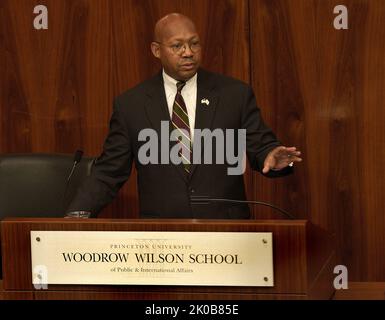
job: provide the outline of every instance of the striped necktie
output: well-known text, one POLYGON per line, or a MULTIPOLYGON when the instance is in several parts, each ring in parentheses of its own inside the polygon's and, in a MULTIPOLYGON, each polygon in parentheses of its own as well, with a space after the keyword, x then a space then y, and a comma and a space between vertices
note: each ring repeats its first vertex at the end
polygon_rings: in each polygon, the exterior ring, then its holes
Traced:
POLYGON ((191 165, 192 156, 191 139, 191 135, 189 123, 189 119, 186 106, 183 98, 181 92, 186 83, 184 82, 179 82, 175 85, 177 86, 177 91, 174 102, 173 106, 172 119, 172 123, 174 128, 181 132, 177 132, 184 136, 183 142, 180 138, 179 142, 181 149, 178 155, 182 157, 182 162, 185 170, 187 174, 189 174, 191 165))

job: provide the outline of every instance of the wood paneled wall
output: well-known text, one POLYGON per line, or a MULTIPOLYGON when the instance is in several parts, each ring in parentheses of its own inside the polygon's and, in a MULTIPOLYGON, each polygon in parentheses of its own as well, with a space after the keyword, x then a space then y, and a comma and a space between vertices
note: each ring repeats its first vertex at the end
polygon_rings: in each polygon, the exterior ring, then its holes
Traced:
MULTIPOLYGON (((284 179, 267 180, 258 174, 248 172, 245 178, 249 198, 275 203, 302 218, 308 218, 336 234, 340 248, 340 262, 349 268, 349 280, 385 281, 385 221, 383 196, 385 173, 383 168, 385 131, 384 91, 385 83, 385 1, 378 0, 152 0, 1 0, 0 5, 0 152, 52 152, 71 153, 81 147, 87 155, 98 156, 107 132, 113 97, 154 74, 160 67, 149 51, 154 23, 165 14, 176 11, 188 15, 196 22, 204 47, 204 67, 243 80, 252 84, 266 121, 275 131, 284 144, 298 146, 304 153, 304 162, 297 165, 295 174, 284 179), (47 5, 49 12, 49 30, 34 30, 33 25, 33 8, 39 4, 47 5), (342 3, 349 9, 349 30, 335 30, 333 8, 342 3)), ((138 210, 135 172, 113 204, 104 210, 102 216, 136 217, 138 210)), ((254 207, 254 218, 277 217, 277 213, 254 207)))
POLYGON ((340 262, 348 267, 351 279, 372 281, 385 280, 385 230, 384 199, 385 177, 384 163, 385 149, 385 90, 385 1, 372 0, 352 0, 348 1, 334 0, 262 0, 250 2, 251 55, 250 60, 252 83, 265 117, 285 144, 296 145, 304 152, 304 162, 296 166, 296 174, 286 179, 270 181, 254 175, 253 188, 258 197, 267 201, 275 202, 301 217, 305 217, 335 233, 340 247, 340 262), (333 26, 333 8, 339 4, 347 5, 349 16, 349 30, 336 30, 333 26))

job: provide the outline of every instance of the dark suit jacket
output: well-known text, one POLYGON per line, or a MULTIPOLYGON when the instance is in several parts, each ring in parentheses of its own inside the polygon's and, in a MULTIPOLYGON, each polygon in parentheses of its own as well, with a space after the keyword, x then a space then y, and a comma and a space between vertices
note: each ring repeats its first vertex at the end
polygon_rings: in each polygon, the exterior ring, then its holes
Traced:
MULTIPOLYGON (((153 128, 160 134, 161 121, 170 121, 163 83, 162 72, 154 77, 127 91, 115 99, 109 132, 105 142, 103 152, 96 162, 91 175, 81 188, 67 211, 85 210, 92 212, 94 216, 115 197, 119 189, 129 177, 134 161, 137 171, 141 217, 174 218, 229 218, 233 219, 248 218, 250 213, 247 205, 238 205, 224 203, 194 204, 189 200, 191 196, 204 196, 245 200, 243 175, 227 175, 228 164, 206 164, 192 165, 190 177, 185 174, 182 165, 166 164, 156 164, 142 165, 138 160, 138 150, 145 142, 138 142, 138 132, 145 128, 153 128)), ((200 69, 197 78, 197 97, 195 129, 238 129, 242 128, 247 130, 246 149, 247 157, 252 168, 261 172, 266 155, 274 148, 280 144, 271 130, 264 124, 252 90, 247 84, 234 79, 200 69), (209 99, 209 106, 200 104, 202 99, 209 99)), ((273 177, 285 175, 292 172, 291 166, 279 171, 270 171, 266 176, 273 177)))

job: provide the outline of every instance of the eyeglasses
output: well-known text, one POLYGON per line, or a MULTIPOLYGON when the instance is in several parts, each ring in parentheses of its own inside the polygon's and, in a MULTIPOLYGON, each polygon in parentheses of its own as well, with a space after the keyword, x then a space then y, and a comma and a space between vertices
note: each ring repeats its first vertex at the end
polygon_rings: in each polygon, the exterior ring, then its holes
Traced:
POLYGON ((187 48, 187 44, 192 52, 195 53, 199 51, 201 48, 200 42, 198 41, 192 41, 191 43, 187 43, 181 44, 183 43, 178 43, 171 45, 167 45, 163 43, 157 41, 153 41, 161 45, 163 45, 169 48, 173 51, 174 54, 181 55, 184 53, 187 48))

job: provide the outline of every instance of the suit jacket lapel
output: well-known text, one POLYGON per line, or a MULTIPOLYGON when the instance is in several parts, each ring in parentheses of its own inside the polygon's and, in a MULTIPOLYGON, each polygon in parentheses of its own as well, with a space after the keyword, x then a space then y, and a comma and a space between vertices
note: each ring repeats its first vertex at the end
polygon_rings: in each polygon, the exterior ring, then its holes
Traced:
POLYGON ((150 84, 147 89, 146 93, 149 99, 146 101, 145 108, 146 113, 151 125, 156 131, 160 139, 161 135, 161 121, 169 121, 170 119, 164 88, 163 81, 162 73, 161 72, 153 78, 150 82, 150 84))
MULTIPOLYGON (((218 100, 218 96, 214 89, 215 89, 215 85, 212 74, 209 73, 199 68, 197 80, 197 97, 196 106, 195 129, 201 129, 199 130, 208 129, 212 130, 212 124, 216 110, 218 100)), ((193 164, 191 167, 190 179, 199 165, 193 164)), ((194 146, 193 151, 194 153, 194 146)))

